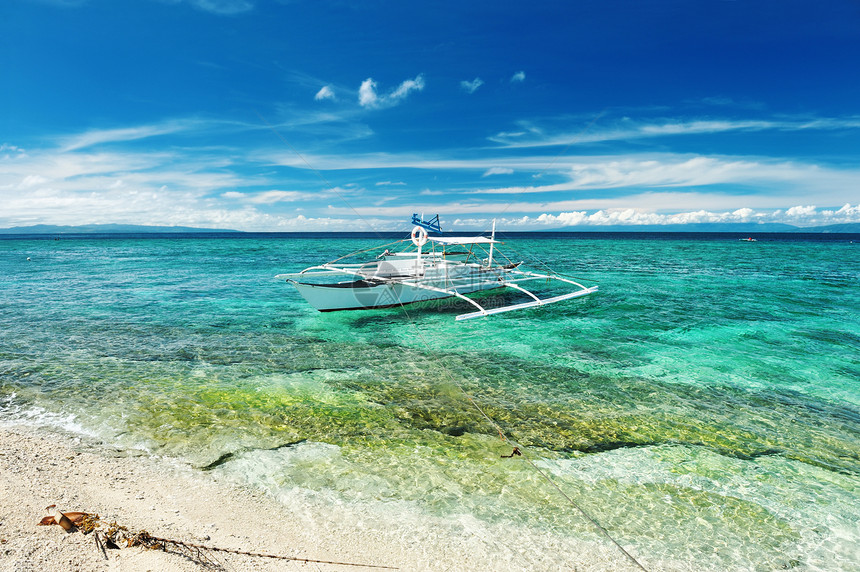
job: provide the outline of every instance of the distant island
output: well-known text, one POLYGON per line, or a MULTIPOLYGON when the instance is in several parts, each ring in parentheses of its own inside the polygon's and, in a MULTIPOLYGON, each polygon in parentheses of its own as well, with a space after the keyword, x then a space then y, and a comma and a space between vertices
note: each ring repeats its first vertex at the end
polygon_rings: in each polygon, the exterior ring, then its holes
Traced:
POLYGON ((806 228, 797 228, 787 232, 828 233, 860 233, 860 223, 845 223, 841 224, 838 224, 806 228))
POLYGON ((860 233, 860 223, 848 223, 810 227, 801 227, 780 223, 692 223, 688 224, 646 225, 570 226, 544 230, 556 232, 698 232, 721 233, 740 233, 744 234, 765 233, 860 233))
POLYGON ((154 226, 119 224, 98 224, 74 226, 48 225, 40 224, 37 225, 0 229, 0 234, 129 234, 158 233, 206 233, 217 232, 221 233, 242 232, 228 229, 212 229, 177 226, 154 226))

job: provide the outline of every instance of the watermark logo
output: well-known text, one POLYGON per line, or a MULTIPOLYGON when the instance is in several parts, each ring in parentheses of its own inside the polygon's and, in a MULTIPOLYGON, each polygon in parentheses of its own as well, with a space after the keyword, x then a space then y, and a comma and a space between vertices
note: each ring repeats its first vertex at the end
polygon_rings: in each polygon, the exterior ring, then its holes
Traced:
POLYGON ((403 270, 402 265, 396 265, 386 260, 366 263, 357 271, 363 278, 354 288, 354 295, 357 302, 363 307, 368 308, 390 306, 396 305, 400 303, 401 286, 391 280, 403 276, 403 270))

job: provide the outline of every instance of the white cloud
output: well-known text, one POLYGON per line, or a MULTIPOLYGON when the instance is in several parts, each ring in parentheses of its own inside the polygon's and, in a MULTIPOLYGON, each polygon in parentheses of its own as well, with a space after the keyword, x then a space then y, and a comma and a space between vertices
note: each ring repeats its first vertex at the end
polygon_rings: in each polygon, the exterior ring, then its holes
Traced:
MULTIPOLYGON (((832 215, 843 222, 860 222, 860 203, 852 207, 848 202, 839 209, 832 215)), ((831 211, 824 211, 825 213, 829 213, 831 211)))
POLYGON ((471 94, 475 92, 478 88, 484 84, 483 80, 477 77, 471 81, 461 81, 461 86, 467 93, 471 94))
POLYGON ((787 220, 791 220, 802 226, 810 225, 831 224, 855 222, 860 222, 860 203, 856 206, 847 203, 838 209, 826 209, 819 210, 814 206, 795 206, 787 209, 784 216, 787 220))
POLYGON ((316 94, 314 98, 316 101, 329 100, 335 100, 335 95, 333 90, 330 86, 326 85, 319 90, 316 94))
POLYGON ((510 80, 512 82, 522 82, 524 81, 526 76, 524 71, 519 71, 515 73, 514 73, 510 80))
POLYGON ((492 167, 483 173, 482 177, 494 175, 500 175, 513 174, 514 172, 513 168, 499 167, 492 167))
POLYGON ((361 85, 359 89, 359 104, 363 107, 374 109, 378 109, 390 107, 397 105, 409 95, 412 91, 422 91, 425 86, 423 74, 419 74, 415 79, 407 80, 403 82, 393 91, 385 95, 380 96, 376 91, 377 85, 375 81, 371 78, 366 79, 361 85))
POLYGON ((359 104, 364 107, 376 107, 379 98, 376 93, 376 84, 371 78, 367 78, 361 85, 359 89, 359 104))
POLYGON ((790 217, 806 217, 811 215, 816 212, 816 208, 813 204, 809 206, 796 206, 792 207, 787 210, 786 215, 790 217))
POLYGON ((750 208, 742 208, 731 211, 717 212, 702 210, 669 214, 658 213, 632 208, 599 210, 590 214, 586 211, 561 212, 557 215, 543 213, 534 220, 540 224, 553 227, 573 226, 642 225, 671 225, 701 223, 780 223, 801 226, 819 226, 842 223, 860 222, 860 203, 855 207, 847 204, 837 210, 818 210, 813 206, 794 206, 785 211, 778 209, 774 211, 757 211, 750 208))

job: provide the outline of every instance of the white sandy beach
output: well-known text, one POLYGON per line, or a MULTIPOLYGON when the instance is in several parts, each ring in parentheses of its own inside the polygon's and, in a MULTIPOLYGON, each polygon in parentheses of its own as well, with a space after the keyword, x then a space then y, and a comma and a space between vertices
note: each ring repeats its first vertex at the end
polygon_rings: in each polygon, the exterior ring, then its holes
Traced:
MULTIPOLYGON (((0 428, 0 570, 80 570, 167 571, 204 569, 201 563, 176 554, 136 547, 107 551, 107 559, 97 548, 92 534, 64 531, 58 526, 36 526, 53 503, 64 512, 79 511, 98 514, 104 526, 114 521, 133 530, 146 530, 153 536, 228 549, 280 555, 298 558, 396 567, 402 570, 557 570, 560 557, 568 570, 624 570, 632 567, 604 546, 553 541, 555 549, 544 555, 536 552, 547 548, 524 545, 515 538, 487 538, 491 535, 504 535, 504 529, 475 528, 458 536, 450 534, 451 527, 440 521, 438 537, 415 536, 403 523, 387 521, 378 514, 358 514, 354 507, 343 506, 322 515, 306 499, 284 504, 257 492, 219 481, 209 475, 142 456, 128 456, 87 445, 76 438, 19 427, 0 428)), ((288 570, 292 569, 347 570, 373 569, 331 564, 310 564, 221 553, 208 554, 223 570, 288 570)))

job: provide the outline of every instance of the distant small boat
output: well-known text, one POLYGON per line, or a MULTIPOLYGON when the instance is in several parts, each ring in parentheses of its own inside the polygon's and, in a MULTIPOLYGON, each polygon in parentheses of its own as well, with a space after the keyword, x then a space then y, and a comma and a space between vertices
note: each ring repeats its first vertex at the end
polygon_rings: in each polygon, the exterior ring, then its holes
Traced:
MULTIPOLYGON (((428 237, 427 228, 440 232, 438 217, 430 223, 413 218, 415 225, 410 238, 396 242, 406 246, 404 250, 392 251, 385 244, 376 248, 383 251, 368 260, 355 263, 345 263, 346 256, 329 263, 304 269, 300 272, 275 276, 292 284, 310 305, 320 311, 355 310, 389 307, 429 300, 456 297, 470 304, 476 311, 456 316, 457 321, 555 303, 597 292, 598 286, 588 287, 558 275, 537 273, 521 270, 519 262, 498 263, 499 252, 496 247, 499 243, 495 238, 495 222, 491 237, 428 237), (500 307, 486 308, 464 294, 508 287, 526 295, 530 301, 500 307), (547 297, 540 297, 519 284, 526 282, 546 283, 552 280, 576 289, 563 294, 547 297), (308 282, 309 278, 346 276, 346 281, 322 283, 308 282)), ((355 254, 369 254, 373 248, 355 254)))
POLYGON ((753 242, 757 241, 757 239, 750 237, 746 237, 748 238, 744 238, 738 239, 741 241, 753 242))

